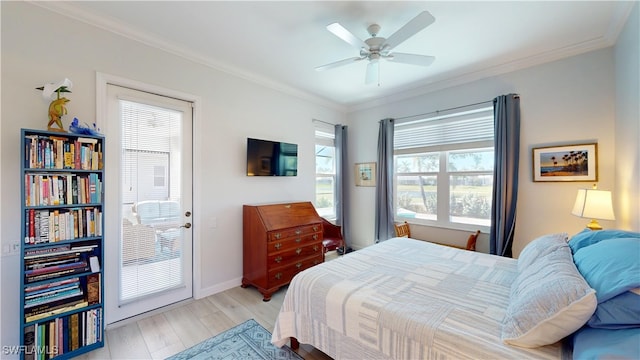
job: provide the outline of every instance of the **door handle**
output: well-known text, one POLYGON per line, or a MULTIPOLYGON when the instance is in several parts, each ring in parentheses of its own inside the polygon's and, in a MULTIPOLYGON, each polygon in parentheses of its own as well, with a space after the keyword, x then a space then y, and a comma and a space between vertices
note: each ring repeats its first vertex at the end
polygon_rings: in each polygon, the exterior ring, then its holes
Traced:
POLYGON ((183 227, 189 229, 192 225, 192 224, 188 222, 186 223, 185 224, 180 227, 183 227))

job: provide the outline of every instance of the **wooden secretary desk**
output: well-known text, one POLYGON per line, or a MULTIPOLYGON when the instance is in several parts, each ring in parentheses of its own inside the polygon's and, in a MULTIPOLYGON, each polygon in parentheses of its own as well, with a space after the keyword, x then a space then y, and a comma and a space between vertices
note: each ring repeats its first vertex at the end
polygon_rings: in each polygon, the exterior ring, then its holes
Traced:
POLYGON ((243 270, 242 287, 253 286, 257 288, 263 296, 263 301, 269 301, 273 293, 283 286, 288 284, 297 273, 324 261, 322 220, 310 202, 295 202, 261 205, 243 205, 243 270))

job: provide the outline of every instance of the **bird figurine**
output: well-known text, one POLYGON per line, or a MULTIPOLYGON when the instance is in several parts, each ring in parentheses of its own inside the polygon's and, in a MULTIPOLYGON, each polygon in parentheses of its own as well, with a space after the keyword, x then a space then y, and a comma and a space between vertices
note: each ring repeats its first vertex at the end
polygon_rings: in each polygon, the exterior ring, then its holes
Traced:
POLYGON ((49 107, 49 116, 48 131, 65 131, 61 119, 62 115, 67 114, 66 103, 68 103, 70 100, 64 97, 52 101, 49 107), (53 127, 54 123, 58 127, 56 128, 53 127))
POLYGON ((73 133, 77 134, 90 135, 98 136, 102 135, 100 132, 100 130, 94 122, 92 127, 85 123, 85 126, 80 125, 79 120, 75 116, 69 127, 69 130, 73 133))
POLYGON ((50 83, 35 89, 43 91, 43 97, 48 100, 55 92, 57 97, 50 103, 48 111, 49 122, 47 128, 50 131, 65 132, 61 117, 67 113, 66 104, 71 100, 60 96, 60 93, 71 92, 69 89, 72 85, 71 81, 65 78, 65 79, 56 84, 50 83))

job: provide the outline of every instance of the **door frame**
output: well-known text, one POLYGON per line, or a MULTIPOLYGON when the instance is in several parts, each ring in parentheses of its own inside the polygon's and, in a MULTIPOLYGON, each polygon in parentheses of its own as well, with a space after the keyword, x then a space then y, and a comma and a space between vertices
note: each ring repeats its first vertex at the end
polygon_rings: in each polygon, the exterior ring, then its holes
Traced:
MULTIPOLYGON (((201 298, 201 258, 195 254, 201 254, 201 233, 198 226, 202 224, 200 210, 202 206, 201 202, 202 176, 200 167, 193 165, 202 163, 202 140, 198 134, 202 134, 201 108, 202 100, 200 96, 169 89, 114 75, 96 72, 96 127, 107 130, 110 126, 107 117, 107 88, 109 84, 147 92, 191 102, 193 107, 192 124, 192 213, 192 296, 196 299, 201 298)), ((116 222, 117 213, 110 214, 106 208, 104 221, 116 222)), ((105 227, 105 237, 111 237, 109 229, 105 227)))

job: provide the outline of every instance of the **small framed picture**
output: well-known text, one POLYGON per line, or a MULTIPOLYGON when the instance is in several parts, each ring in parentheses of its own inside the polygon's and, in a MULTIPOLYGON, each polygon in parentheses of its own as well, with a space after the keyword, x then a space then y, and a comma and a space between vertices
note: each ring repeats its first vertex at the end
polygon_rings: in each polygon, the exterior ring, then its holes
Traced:
POLYGON ((533 182, 558 182, 587 181, 592 182, 598 180, 597 161, 597 143, 569 145, 547 147, 533 148, 532 152, 533 158, 533 182))
POLYGON ((367 163, 359 163, 355 164, 355 182, 356 186, 375 186, 376 174, 376 162, 369 162, 367 163))

